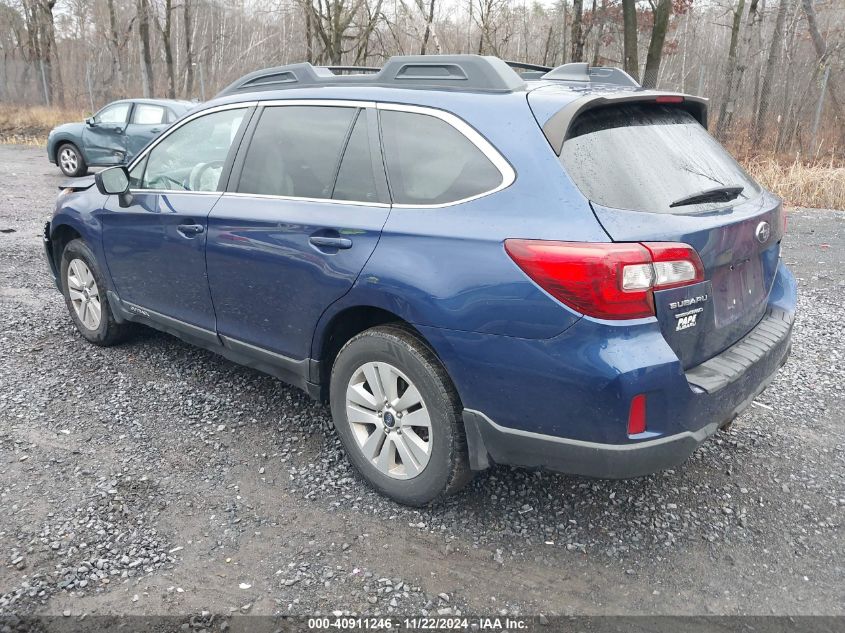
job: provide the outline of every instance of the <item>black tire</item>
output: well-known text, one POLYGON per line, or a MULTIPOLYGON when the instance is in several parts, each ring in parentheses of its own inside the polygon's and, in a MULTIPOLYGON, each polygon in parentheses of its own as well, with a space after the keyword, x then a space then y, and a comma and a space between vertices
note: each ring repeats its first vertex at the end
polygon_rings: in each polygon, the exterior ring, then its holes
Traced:
POLYGON ((459 398, 449 376, 431 349, 412 330, 396 325, 384 325, 367 330, 350 339, 340 351, 333 365, 330 388, 330 399, 333 422, 350 461, 363 478, 378 491, 403 504, 417 507, 433 504, 462 488, 473 477, 469 465, 459 398), (346 412, 346 391, 352 376, 364 365, 371 362, 385 362, 395 367, 407 376, 422 396, 431 421, 431 449, 428 462, 419 474, 409 479, 395 479, 383 473, 365 456, 353 434, 346 412))
POLYGON ((57 148, 56 155, 56 162, 62 172, 69 177, 77 177, 87 174, 88 168, 84 158, 80 150, 72 143, 64 143, 57 148), (76 169, 66 165, 62 159, 62 155, 64 151, 72 153, 75 158, 76 169))
POLYGON ((61 274, 62 290, 66 305, 72 320, 80 334, 90 342, 100 346, 109 346, 114 345, 124 340, 130 331, 129 324, 120 324, 115 319, 106 292, 107 286, 94 255, 82 239, 76 239, 69 242, 62 253, 60 270, 61 274), (95 328, 91 328, 82 321, 73 304, 70 294, 68 274, 71 264, 75 260, 82 260, 94 278, 99 296, 100 312, 99 323, 95 328))

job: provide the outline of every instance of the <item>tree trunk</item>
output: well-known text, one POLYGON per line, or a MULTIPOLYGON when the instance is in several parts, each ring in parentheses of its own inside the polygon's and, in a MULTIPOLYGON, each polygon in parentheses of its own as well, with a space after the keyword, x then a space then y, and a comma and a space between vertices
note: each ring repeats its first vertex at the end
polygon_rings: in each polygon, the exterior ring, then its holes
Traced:
POLYGON ((136 0, 136 4, 138 23, 138 34, 140 42, 141 56, 141 67, 143 95, 148 98, 152 97, 154 88, 154 78, 152 64, 152 58, 150 42, 149 13, 149 7, 148 0, 136 0))
POLYGON ((779 58, 782 45, 784 24, 790 0, 780 0, 769 51, 759 96, 759 107, 756 119, 753 138, 755 146, 760 143, 765 129, 772 84, 774 80, 775 68, 779 58))
POLYGON ((583 0, 573 0, 573 20, 571 30, 571 53, 570 57, 572 62, 584 62, 583 16, 583 0))
MULTIPOLYGON (((802 0, 802 7, 806 16, 811 37, 818 59, 819 66, 823 68, 829 65, 829 57, 826 43, 819 30, 817 19, 814 7, 813 0, 802 0)), ((843 116, 842 102, 838 91, 838 87, 831 75, 828 80, 827 85, 827 91, 834 109, 836 117, 842 120, 843 116)), ((843 130, 842 135, 845 139, 845 130, 843 130)))
POLYGON ((727 129, 728 119, 728 112, 733 110, 733 78, 736 71, 737 61, 737 50, 742 17, 744 10, 745 0, 739 0, 737 8, 734 12, 728 56, 728 63, 725 86, 726 86, 726 93, 720 105, 719 114, 716 129, 716 137, 722 140, 727 129))
POLYGON ((623 48, 624 59, 623 66, 624 70, 637 81, 639 81, 638 38, 636 0, 622 0, 623 8, 624 37, 623 48))
POLYGON ((191 99, 193 95, 194 73, 194 67, 192 21, 191 5, 189 0, 183 0, 183 9, 184 15, 183 20, 185 47, 185 75, 184 94, 187 99, 191 99))
POLYGON ((168 91, 167 89, 168 98, 172 99, 176 99, 175 74, 171 39, 172 23, 172 10, 173 12, 172 0, 164 0, 164 24, 160 29, 165 60, 166 71, 168 80, 168 91))
POLYGON ((313 43, 313 26, 312 22, 313 18, 313 7, 310 0, 306 0, 303 4, 303 10, 305 17, 305 32, 306 54, 306 62, 314 64, 313 43))
POLYGON ((64 91, 55 37, 55 28, 53 12, 56 0, 41 0, 37 6, 38 12, 37 22, 39 34, 39 40, 41 57, 43 80, 50 92, 50 105, 64 105, 64 91))
POLYGON ((643 80, 642 85, 646 88, 656 88, 658 76, 669 19, 672 8, 672 4, 671 0, 659 0, 657 5, 653 11, 653 25, 646 63, 643 75, 643 80))
POLYGON ((123 93, 124 81, 124 72, 122 56, 122 47, 119 34, 114 4, 114 0, 107 0, 107 7, 109 22, 109 38, 110 42, 109 51, 112 56, 113 72, 113 77, 119 88, 119 93, 123 93))
MULTIPOLYGON (((425 29, 421 46, 420 53, 421 55, 425 55, 428 42, 430 37, 435 8, 435 0, 429 0, 428 14, 426 18, 425 29)), ((420 0, 420 6, 423 4, 420 0)))

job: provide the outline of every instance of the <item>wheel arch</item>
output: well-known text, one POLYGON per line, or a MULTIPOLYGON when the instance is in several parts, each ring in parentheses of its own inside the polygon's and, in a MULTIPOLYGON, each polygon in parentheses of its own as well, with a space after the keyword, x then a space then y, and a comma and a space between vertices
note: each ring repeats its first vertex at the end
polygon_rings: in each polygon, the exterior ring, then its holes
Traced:
MULTIPOLYGON (((68 243, 75 239, 80 239, 84 241, 83 235, 73 225, 66 223, 51 226, 52 257, 57 271, 61 271, 61 261, 62 255, 68 243)), ((59 284, 64 283, 61 279, 61 274, 59 274, 59 284)))
POLYGON ((318 370, 312 379, 316 380, 320 387, 320 399, 327 401, 332 368, 334 361, 343 345, 356 335, 370 328, 389 324, 401 327, 409 331, 429 348, 444 368, 445 366, 433 345, 427 339, 413 324, 395 312, 375 305, 354 305, 344 307, 321 319, 322 323, 315 333, 312 343, 312 359, 318 361, 318 370))
POLYGON ((68 144, 73 145, 79 153, 83 160, 87 163, 87 159, 81 144, 77 138, 67 135, 63 135, 53 141, 52 146, 52 152, 51 161, 58 166, 58 156, 59 150, 63 145, 68 144))

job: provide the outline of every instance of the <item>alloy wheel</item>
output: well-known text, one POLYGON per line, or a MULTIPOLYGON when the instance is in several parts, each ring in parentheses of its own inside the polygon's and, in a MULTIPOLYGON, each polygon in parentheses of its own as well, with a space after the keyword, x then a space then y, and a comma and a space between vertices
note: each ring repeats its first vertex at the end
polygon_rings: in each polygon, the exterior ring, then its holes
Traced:
POLYGON ((81 259, 76 258, 69 263, 67 271, 67 287, 71 303, 80 322, 88 329, 94 331, 99 327, 102 315, 102 305, 98 287, 91 271, 86 263, 81 259))
POLYGON ((61 150, 59 158, 60 165, 65 173, 74 173, 78 167, 78 158, 76 153, 73 149, 66 147, 61 150))
POLYGON ((411 479, 422 473, 429 461, 433 444, 431 418, 419 391, 406 375, 392 365, 382 362, 367 362, 354 372, 348 384, 346 395, 346 408, 347 418, 358 446, 368 460, 383 474, 396 479, 411 479))

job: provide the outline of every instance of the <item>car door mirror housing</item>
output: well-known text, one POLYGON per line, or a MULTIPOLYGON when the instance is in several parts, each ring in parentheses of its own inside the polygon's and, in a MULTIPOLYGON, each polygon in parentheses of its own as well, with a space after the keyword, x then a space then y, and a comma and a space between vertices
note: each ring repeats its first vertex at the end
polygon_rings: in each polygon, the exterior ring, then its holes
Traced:
POLYGON ((122 196, 129 193, 129 175, 127 169, 122 165, 109 168, 95 174, 95 180, 98 190, 105 195, 118 195, 122 196))
POLYGON ((89 127, 93 127, 96 125, 96 121, 94 117, 90 117, 85 120, 85 122, 89 127))

